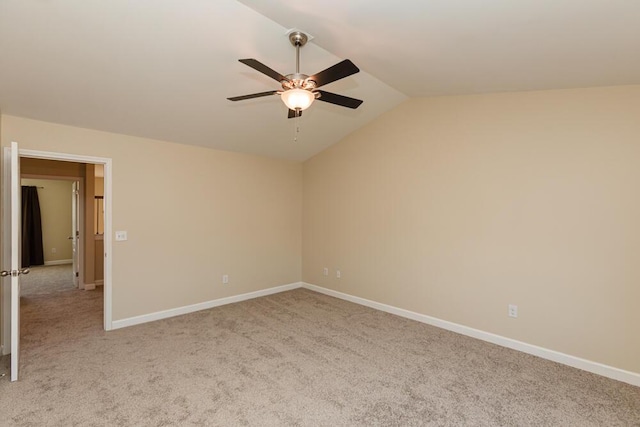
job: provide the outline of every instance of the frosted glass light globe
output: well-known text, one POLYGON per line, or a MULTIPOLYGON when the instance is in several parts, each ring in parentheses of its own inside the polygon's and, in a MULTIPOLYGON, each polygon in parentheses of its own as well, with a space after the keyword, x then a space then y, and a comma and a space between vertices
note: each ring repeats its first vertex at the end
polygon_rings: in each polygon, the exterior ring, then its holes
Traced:
POLYGON ((287 90, 282 93, 281 97, 283 101, 288 108, 292 110, 305 110, 314 102, 315 96, 311 91, 303 89, 295 88, 287 90))

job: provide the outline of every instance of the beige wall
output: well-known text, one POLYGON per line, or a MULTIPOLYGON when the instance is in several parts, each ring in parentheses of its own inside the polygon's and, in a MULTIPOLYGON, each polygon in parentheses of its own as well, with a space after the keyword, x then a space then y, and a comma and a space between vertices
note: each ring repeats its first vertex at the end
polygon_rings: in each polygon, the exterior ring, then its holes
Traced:
POLYGON ((95 264, 96 260, 95 249, 95 237, 93 221, 95 210, 94 200, 95 192, 95 177, 94 173, 95 165, 91 164, 84 164, 85 175, 84 198, 85 202, 84 207, 85 207, 84 216, 85 220, 84 225, 84 231, 80 231, 85 235, 84 256, 83 262, 84 272, 83 282, 90 287, 95 284, 95 264))
MULTIPOLYGON (((98 196, 104 196, 104 178, 102 177, 95 177, 94 181, 95 189, 95 195, 98 196)), ((101 166, 103 165, 98 165, 101 166)))
POLYGON ((418 312, 634 372, 640 372, 640 118, 640 86, 416 99, 405 103, 304 164, 303 252, 303 281, 418 312), (507 304, 519 305, 519 318, 507 317, 507 304), (324 266, 332 269, 329 278, 321 275, 324 266), (334 278, 338 267, 343 278, 334 278))
MULTIPOLYGON (((99 230, 102 235, 104 228, 104 216, 102 210, 104 207, 104 200, 99 200, 100 204, 94 197, 94 211, 93 224, 95 236, 94 254, 95 256, 94 268, 95 272, 94 278, 96 283, 102 283, 104 278, 104 252, 103 235, 97 236, 99 230)), ((103 165, 95 165, 95 173, 99 172, 101 176, 96 176, 94 180, 94 192, 95 196, 104 196, 104 188, 103 165)))
POLYGON ((4 115, 2 119, 1 140, 4 147, 13 140, 20 142, 20 148, 113 158, 113 230, 128 230, 128 241, 113 243, 113 316, 115 320, 300 281, 301 274, 301 164, 285 161, 70 127, 4 115), (222 274, 230 275, 230 285, 221 285, 222 274))
MULTIPOLYGON (((94 198, 94 215, 93 219, 94 231, 95 234, 103 234, 104 230, 104 217, 103 213, 104 205, 104 199, 99 200, 94 198)), ((96 176, 94 182, 94 195, 104 197, 104 178, 96 176)), ((103 166, 104 165, 95 165, 96 171, 99 166, 102 170, 103 166)))
POLYGON ((95 236, 94 249, 94 254, 95 256, 94 261, 95 271, 94 282, 101 285, 103 284, 104 276, 104 241, 102 236, 95 236))
POLYGON ((434 98, 409 101, 302 165, 293 163, 69 127, 2 115, 1 145, 17 139, 24 148, 113 158, 114 180, 113 214, 114 230, 128 230, 128 242, 114 242, 114 320, 298 281, 301 277, 307 282, 400 307, 634 372, 640 373, 640 342, 637 331, 640 320, 640 249, 640 166, 640 86, 434 98), (508 303, 519 305, 519 319, 507 318, 508 303), (220 275, 229 273, 232 285, 220 285, 220 275), (331 268, 330 277, 321 275, 324 266, 331 268), (342 279, 335 279, 335 269, 342 270, 342 279))
MULTIPOLYGON (((36 175, 62 177, 72 177, 76 178, 85 176, 84 164, 74 162, 58 161, 30 158, 21 158, 20 163, 20 171, 22 175, 34 174, 36 175)), ((11 140, 4 145, 10 145, 11 140)))
POLYGON ((68 237, 72 235, 72 228, 71 207, 72 197, 71 193, 73 181, 30 179, 23 178, 21 182, 23 186, 29 186, 44 187, 38 189, 38 197, 40 205, 42 221, 44 256, 46 262, 65 260, 71 261, 72 257, 72 245, 68 237))

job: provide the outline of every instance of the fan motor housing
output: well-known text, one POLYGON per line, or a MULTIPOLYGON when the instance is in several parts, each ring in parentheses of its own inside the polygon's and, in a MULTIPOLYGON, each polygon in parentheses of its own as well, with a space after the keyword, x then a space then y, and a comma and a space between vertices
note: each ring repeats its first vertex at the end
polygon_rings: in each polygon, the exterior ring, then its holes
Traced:
POLYGON ((309 76, 304 74, 298 73, 294 73, 285 76, 289 81, 282 81, 282 87, 286 90, 296 88, 304 89, 308 90, 312 90, 316 88, 316 82, 312 80, 309 80, 309 76))

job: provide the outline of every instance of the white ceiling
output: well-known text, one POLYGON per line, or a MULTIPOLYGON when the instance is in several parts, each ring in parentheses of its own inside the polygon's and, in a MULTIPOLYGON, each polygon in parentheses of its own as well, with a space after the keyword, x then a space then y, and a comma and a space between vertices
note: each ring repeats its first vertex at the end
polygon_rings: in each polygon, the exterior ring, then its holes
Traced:
POLYGON ((0 0, 0 109, 2 113, 113 132, 302 161, 334 143, 409 97, 627 84, 640 84, 640 0, 349 0, 205 0, 0 0), (316 37, 302 49, 301 71, 310 75, 349 57, 363 72, 322 88, 366 101, 355 111, 317 101, 301 118, 298 142, 294 142, 294 120, 286 120, 286 108, 276 96, 232 103, 226 97, 278 89, 278 83, 236 61, 241 58, 255 58, 285 75, 295 69, 295 52, 284 33, 295 26, 316 37))
POLYGON ((640 0, 404 0, 382 1, 360 0, 300 0, 239 0, 250 7, 284 26, 299 26, 318 36, 316 44, 339 56, 353 58, 360 67, 409 97, 632 84, 640 83, 640 0))

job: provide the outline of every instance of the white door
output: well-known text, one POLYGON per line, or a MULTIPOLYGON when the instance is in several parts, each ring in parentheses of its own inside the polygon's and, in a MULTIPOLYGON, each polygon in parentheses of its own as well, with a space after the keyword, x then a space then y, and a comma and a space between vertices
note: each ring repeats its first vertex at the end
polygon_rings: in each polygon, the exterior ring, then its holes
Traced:
POLYGON ((72 243, 72 260, 73 268, 72 270, 74 287, 79 288, 79 240, 80 235, 79 218, 80 218, 79 213, 79 182, 75 181, 72 185, 72 234, 69 238, 72 243))
POLYGON ((2 276, 11 276, 11 316, 10 320, 11 328, 11 381, 15 381, 18 379, 20 330, 20 275, 29 273, 28 269, 21 269, 20 260, 21 214, 21 194, 18 144, 12 141, 10 151, 10 223, 11 227, 10 264, 10 269, 1 272, 2 276))

